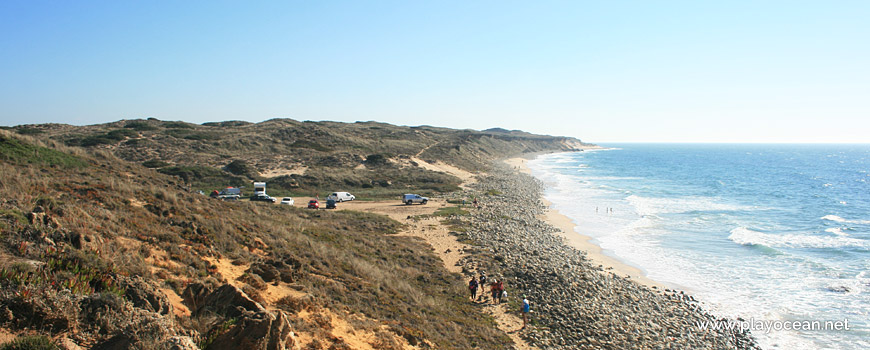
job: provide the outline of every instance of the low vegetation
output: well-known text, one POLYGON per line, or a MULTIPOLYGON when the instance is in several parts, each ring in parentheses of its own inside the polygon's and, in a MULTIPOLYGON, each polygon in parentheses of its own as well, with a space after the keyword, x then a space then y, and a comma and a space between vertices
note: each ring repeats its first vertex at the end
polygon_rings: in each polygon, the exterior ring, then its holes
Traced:
POLYGON ((461 180, 448 174, 426 169, 419 162, 443 162, 468 171, 483 171, 492 160, 522 153, 567 149, 580 141, 570 138, 543 136, 499 129, 485 131, 457 130, 427 126, 409 127, 372 122, 343 123, 327 122, 303 122, 287 119, 278 119, 257 123, 234 121, 194 124, 150 118, 89 126, 49 125, 15 127, 18 132, 32 129, 41 131, 32 136, 60 141, 68 145, 104 149, 124 160, 139 163, 179 177, 192 189, 207 192, 225 186, 244 186, 250 189, 252 181, 267 181, 270 192, 278 196, 321 196, 334 191, 350 191, 359 197, 373 199, 394 198, 411 190, 427 195, 456 191, 461 180))
MULTIPOLYGON (((191 284, 217 285, 227 280, 211 262, 220 256, 242 266, 281 262, 292 271, 287 277, 310 297, 274 304, 290 313, 293 324, 303 329, 319 327, 316 320, 296 317, 300 309, 331 310, 337 314, 363 315, 378 338, 385 348, 398 348, 395 338, 417 343, 424 340, 442 349, 507 349, 510 340, 465 299, 464 283, 459 276, 448 273, 423 241, 394 234, 402 228, 399 223, 383 216, 349 211, 315 211, 249 202, 223 202, 189 191, 186 182, 205 178, 197 165, 159 168, 159 172, 118 158, 104 149, 79 150, 1 131, 0 188, 5 196, 0 202, 0 299, 0 324, 10 330, 37 329, 47 334, 72 334, 76 340, 94 345, 121 334, 132 334, 132 341, 140 346, 167 336, 135 322, 144 311, 126 306, 134 300, 126 286, 134 276, 180 294, 191 284), (187 180, 180 172, 189 170, 187 180)), ((232 319, 203 322, 191 317, 179 317, 177 326, 196 335, 200 345, 207 345, 232 319)), ((246 289, 255 299, 266 285, 259 274, 249 270, 246 289)), ((322 337, 308 345, 328 347, 334 342, 322 337)))

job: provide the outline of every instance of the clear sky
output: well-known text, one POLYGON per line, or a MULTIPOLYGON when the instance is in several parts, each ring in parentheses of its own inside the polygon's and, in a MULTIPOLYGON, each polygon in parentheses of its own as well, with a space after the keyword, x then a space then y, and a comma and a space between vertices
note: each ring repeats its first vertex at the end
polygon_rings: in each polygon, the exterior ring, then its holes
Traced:
POLYGON ((870 1, 275 1, 65 1, 1 0, 0 15, 0 125, 58 122, 82 125, 145 117, 194 122, 283 118, 345 121, 374 120, 403 125, 427 125, 479 129, 501 127, 545 134, 573 136, 589 142, 870 142, 870 1))

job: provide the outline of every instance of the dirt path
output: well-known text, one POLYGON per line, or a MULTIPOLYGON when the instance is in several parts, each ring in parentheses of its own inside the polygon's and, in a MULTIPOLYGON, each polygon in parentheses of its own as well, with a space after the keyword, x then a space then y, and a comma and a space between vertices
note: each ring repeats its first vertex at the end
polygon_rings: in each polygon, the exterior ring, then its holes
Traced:
POLYGON ((411 205, 402 204, 399 200, 366 202, 362 201, 353 201, 338 204, 338 210, 354 210, 375 213, 385 215, 406 225, 406 229, 398 234, 422 238, 432 246, 436 254, 443 262, 448 271, 458 273, 462 272, 457 263, 466 255, 465 251, 468 246, 457 241, 455 237, 449 234, 450 230, 439 222, 443 219, 439 217, 424 217, 433 213, 438 209, 448 205, 443 199, 430 199, 429 204, 421 205, 417 204, 411 205))
POLYGON ((418 152, 414 157, 418 157, 427 150, 436 145, 440 143, 440 141, 436 141, 436 142, 432 144, 425 147, 418 152))
MULTIPOLYGON (((375 213, 385 215, 406 225, 406 229, 398 234, 422 238, 433 247, 435 253, 443 262, 446 269, 451 272, 458 273, 462 272, 458 262, 467 255, 466 250, 468 246, 457 241, 456 237, 449 234, 449 228, 441 223, 442 217, 419 217, 434 213, 439 208, 448 207, 448 203, 441 199, 431 199, 427 205, 403 205, 398 199, 391 201, 355 201, 338 203, 338 210, 351 210, 375 213)), ((487 303, 481 303, 483 310, 494 318, 500 330, 504 331, 513 340, 515 348, 521 350, 534 350, 539 349, 528 344, 520 337, 522 324, 522 319, 514 312, 508 312, 505 305, 494 305, 487 303)), ((296 206, 303 206, 308 200, 300 196, 296 202, 296 206)), ((474 178, 469 172, 468 178, 474 178)))
POLYGON ((494 305, 490 304, 484 307, 484 311, 495 319, 499 329, 507 333, 507 334, 513 341, 517 350, 529 350, 538 349, 538 348, 531 346, 524 340, 520 336, 522 329, 522 320, 515 312, 513 313, 508 312, 506 304, 494 305))

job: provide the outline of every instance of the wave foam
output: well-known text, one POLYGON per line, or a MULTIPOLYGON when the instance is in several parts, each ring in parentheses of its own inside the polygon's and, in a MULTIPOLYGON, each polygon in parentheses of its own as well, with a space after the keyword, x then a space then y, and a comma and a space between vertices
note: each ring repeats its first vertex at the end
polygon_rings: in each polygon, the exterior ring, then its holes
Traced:
POLYGON ((847 236, 849 235, 845 232, 843 232, 843 229, 838 227, 834 228, 829 228, 825 229, 825 233, 826 232, 832 233, 839 236, 847 236))
POLYGON ((846 219, 836 215, 827 215, 825 216, 820 219, 831 221, 843 223, 860 224, 870 224, 870 220, 852 220, 846 219))
POLYGON ((747 246, 756 245, 765 246, 773 248, 779 247, 792 248, 861 248, 870 249, 870 241, 841 236, 833 237, 805 235, 785 234, 769 234, 756 231, 743 227, 739 227, 730 231, 728 239, 738 244, 747 246))
POLYGON ((693 196, 689 197, 663 198, 657 198, 643 197, 635 195, 630 195, 626 199, 636 210, 639 215, 652 215, 670 213, 680 213, 696 211, 727 211, 750 210, 759 210, 756 208, 745 206, 728 204, 716 202, 714 198, 693 196))

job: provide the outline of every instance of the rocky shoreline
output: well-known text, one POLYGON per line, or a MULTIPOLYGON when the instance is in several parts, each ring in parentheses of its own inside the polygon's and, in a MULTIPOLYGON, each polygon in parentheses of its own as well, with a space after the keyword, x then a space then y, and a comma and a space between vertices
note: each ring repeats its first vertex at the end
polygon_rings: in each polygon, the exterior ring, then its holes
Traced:
POLYGON ((466 237, 476 246, 469 250, 470 255, 461 261, 463 272, 469 275, 484 272, 504 280, 509 294, 510 310, 518 310, 523 295, 531 301, 533 326, 520 331, 522 335, 531 345, 545 349, 760 349, 749 333, 736 330, 702 330, 697 325, 705 322, 726 321, 703 311, 693 298, 682 292, 645 286, 593 264, 584 253, 567 245, 557 229, 540 218, 546 208, 542 201, 543 185, 530 175, 517 172, 498 163, 470 189, 454 196, 477 197, 482 208, 470 210, 472 214, 453 218, 462 221, 467 232, 457 234, 466 237))

